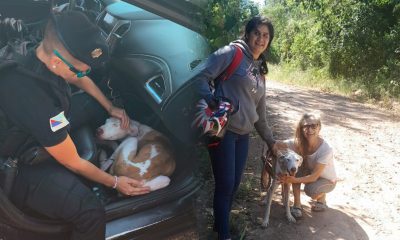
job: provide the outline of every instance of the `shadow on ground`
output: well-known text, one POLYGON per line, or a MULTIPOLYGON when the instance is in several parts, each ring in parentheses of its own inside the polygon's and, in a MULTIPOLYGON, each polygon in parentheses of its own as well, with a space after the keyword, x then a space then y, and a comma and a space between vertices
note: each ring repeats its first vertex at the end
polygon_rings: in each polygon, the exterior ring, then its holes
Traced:
MULTIPOLYGON (((271 212, 270 225, 266 230, 260 227, 250 230, 245 239, 287 239, 328 240, 338 239, 355 240, 367 240, 369 239, 367 235, 360 225, 354 220, 354 216, 348 215, 346 209, 336 209, 330 208, 323 212, 311 212, 310 207, 304 207, 303 218, 292 224, 288 223, 285 217, 285 211, 283 206, 279 200, 273 203, 271 212)), ((256 209, 259 216, 263 216, 264 207, 260 206, 255 206, 256 209)))
POLYGON ((301 114, 309 111, 318 110, 323 113, 323 121, 326 126, 338 126, 362 132, 365 130, 363 125, 354 124, 354 123, 367 121, 371 124, 381 122, 382 120, 393 121, 398 121, 395 116, 388 113, 373 111, 374 109, 362 104, 355 102, 351 99, 346 97, 316 91, 307 89, 295 88, 297 89, 280 88, 279 85, 271 90, 267 90, 267 106, 268 116, 274 131, 276 135, 282 138, 292 137, 292 132, 286 128, 294 128, 293 115, 298 116, 294 119, 300 119, 301 114), (348 121, 350 118, 352 121, 348 121))

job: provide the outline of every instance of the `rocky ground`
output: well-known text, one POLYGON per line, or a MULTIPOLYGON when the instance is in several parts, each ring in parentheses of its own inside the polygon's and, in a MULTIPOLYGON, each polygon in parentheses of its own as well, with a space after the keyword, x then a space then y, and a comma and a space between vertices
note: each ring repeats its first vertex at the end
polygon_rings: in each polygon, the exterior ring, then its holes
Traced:
MULTIPOLYGON (((266 229, 262 228, 260 223, 264 210, 264 206, 260 205, 261 196, 260 183, 261 162, 260 158, 262 142, 254 132, 251 137, 250 152, 247 165, 237 197, 232 210, 232 231, 235 239, 326 239, 365 240, 382 239, 389 240, 400 239, 400 118, 393 113, 371 106, 353 101, 349 98, 303 88, 293 87, 269 81, 267 93, 267 102, 269 117, 274 132, 278 139, 284 139, 292 137, 295 124, 304 112, 311 110, 320 110, 322 114, 322 127, 321 134, 335 147, 335 158, 339 181, 334 191, 328 195, 327 200, 329 208, 326 212, 318 213, 311 212, 308 197, 302 194, 302 200, 305 217, 294 224, 289 224, 285 218, 283 209, 279 194, 275 198, 272 205, 270 226, 266 229)), ((195 232, 188 232, 181 235, 180 239, 215 239, 212 230, 212 204, 213 182, 209 164, 206 159, 202 165, 202 177, 204 185, 199 195, 197 204, 199 225, 195 232)))

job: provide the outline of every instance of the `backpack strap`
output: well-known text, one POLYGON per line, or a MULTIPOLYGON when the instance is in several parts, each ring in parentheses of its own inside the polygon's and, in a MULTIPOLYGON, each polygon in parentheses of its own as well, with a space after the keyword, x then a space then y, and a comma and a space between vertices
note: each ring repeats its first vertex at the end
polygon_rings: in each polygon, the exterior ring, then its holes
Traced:
POLYGON ((223 81, 224 81, 231 77, 232 75, 236 70, 241 62, 241 61, 243 57, 243 53, 242 49, 238 46, 234 44, 233 46, 235 47, 236 51, 235 51, 233 59, 229 66, 226 68, 224 72, 221 76, 220 80, 223 81))
POLYGON ((232 75, 236 70, 240 64, 242 59, 243 59, 243 52, 241 48, 235 44, 232 45, 236 48, 235 49, 234 56, 231 62, 228 66, 219 76, 209 83, 210 85, 210 89, 215 95, 217 92, 223 95, 224 97, 223 89, 222 91, 221 84, 232 76, 232 75))

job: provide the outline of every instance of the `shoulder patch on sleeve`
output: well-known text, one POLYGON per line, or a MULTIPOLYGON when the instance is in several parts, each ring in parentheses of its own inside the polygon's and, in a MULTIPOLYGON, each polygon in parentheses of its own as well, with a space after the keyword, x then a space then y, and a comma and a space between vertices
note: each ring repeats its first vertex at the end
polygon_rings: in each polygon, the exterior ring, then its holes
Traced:
POLYGON ((55 132, 61 129, 69 124, 69 122, 66 118, 64 114, 64 110, 57 115, 49 119, 50 127, 53 132, 55 132))

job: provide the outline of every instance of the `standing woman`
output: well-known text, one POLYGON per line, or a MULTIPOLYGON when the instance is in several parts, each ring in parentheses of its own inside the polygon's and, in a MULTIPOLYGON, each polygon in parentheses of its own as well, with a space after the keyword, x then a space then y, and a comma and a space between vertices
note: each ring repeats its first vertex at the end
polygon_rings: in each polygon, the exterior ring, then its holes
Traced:
POLYGON ((337 176, 334 165, 334 158, 332 148, 327 141, 322 138, 319 134, 321 129, 321 121, 319 116, 315 113, 306 113, 301 118, 297 126, 294 140, 287 140, 288 146, 302 156, 304 160, 302 165, 296 177, 292 176, 283 177, 281 180, 286 183, 292 183, 294 198, 294 205, 291 211, 294 216, 298 218, 302 217, 302 210, 300 198, 300 187, 301 183, 305 184, 304 190, 306 194, 314 200, 312 207, 312 211, 323 211, 327 208, 326 201, 326 193, 330 192, 335 188, 337 176))
POLYGON ((217 146, 209 148, 215 182, 214 200, 213 204, 214 212, 214 229, 218 234, 218 239, 230 239, 229 219, 233 198, 238 188, 248 155, 249 135, 254 126, 261 137, 273 151, 286 145, 273 139, 273 135, 266 118, 265 75, 268 71, 266 62, 263 53, 270 47, 274 34, 274 29, 270 20, 262 16, 255 16, 245 26, 245 34, 241 40, 237 40, 219 49, 210 56, 203 70, 198 76, 200 87, 200 94, 206 101, 209 107, 213 108, 218 105, 217 97, 222 96, 231 100, 237 112, 230 117, 224 137, 217 146), (243 57, 237 69, 227 80, 220 83, 216 96, 212 94, 209 88, 209 82, 217 78, 231 63, 237 50, 235 45, 243 51, 243 57))

